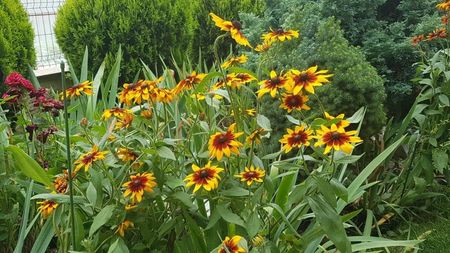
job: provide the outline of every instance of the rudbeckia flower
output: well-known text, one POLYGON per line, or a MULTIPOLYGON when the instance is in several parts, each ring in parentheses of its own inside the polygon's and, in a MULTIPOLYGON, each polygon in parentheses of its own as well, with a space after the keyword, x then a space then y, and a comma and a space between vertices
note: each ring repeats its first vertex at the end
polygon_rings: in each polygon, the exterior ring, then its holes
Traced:
POLYGON ((271 45, 265 42, 261 44, 260 44, 255 47, 255 51, 259 52, 260 53, 265 52, 269 50, 271 45))
POLYGON ((138 158, 138 154, 131 150, 126 148, 119 148, 117 152, 117 156, 121 161, 126 162, 130 161, 134 161, 138 158))
POLYGON ((212 158, 216 158, 220 161, 224 155, 230 157, 232 153, 239 154, 238 148, 244 146, 236 139, 244 133, 242 132, 235 133, 234 131, 236 124, 235 124, 230 125, 228 129, 225 133, 218 132, 214 134, 210 137, 208 145, 209 153, 212 158))
POLYGON ((143 196, 144 192, 153 192, 153 189, 156 185, 155 178, 152 173, 145 172, 143 173, 138 173, 135 175, 131 175, 130 177, 130 181, 127 182, 122 185, 126 188, 126 189, 124 193, 123 192, 124 197, 126 197, 130 196, 132 204, 133 203, 138 203, 142 201, 143 196))
POLYGON ((288 73, 289 81, 287 87, 287 89, 291 91, 295 95, 299 93, 303 89, 310 93, 314 93, 314 87, 318 86, 322 86, 324 84, 329 82, 328 78, 334 75, 328 74, 328 70, 322 70, 318 71, 318 66, 314 66, 307 69, 306 71, 292 70, 288 73))
POLYGON ((445 1, 447 2, 443 2, 436 5, 437 8, 444 11, 450 11, 450 1, 445 1))
POLYGON ((156 94, 156 99, 158 102, 165 103, 170 103, 174 100, 175 96, 174 92, 172 89, 162 88, 157 88, 154 90, 156 94))
POLYGON ((247 62, 248 58, 246 55, 242 55, 237 57, 232 57, 225 61, 221 66, 222 68, 226 69, 233 66, 247 62))
POLYGON ((334 119, 340 120, 335 123, 338 128, 343 127, 341 128, 345 128, 350 125, 350 123, 349 121, 344 119, 345 115, 343 114, 339 114, 339 115, 335 117, 330 115, 329 113, 325 112, 324 111, 325 117, 325 119, 332 120, 336 120, 334 119))
POLYGON ((282 102, 280 106, 280 108, 286 109, 289 113, 294 110, 308 110, 312 109, 305 103, 310 99, 308 97, 301 94, 302 93, 297 94, 285 93, 282 96, 282 102))
MULTIPOLYGON (((66 95, 68 98, 77 97, 81 96, 82 94, 91 95, 93 94, 92 88, 93 89, 91 81, 85 81, 85 82, 75 85, 66 89, 66 95)), ((60 96, 63 97, 63 93, 61 93, 60 96)))
POLYGON ((115 233, 121 235, 119 236, 124 237, 125 233, 125 231, 129 229, 130 227, 134 227, 134 223, 128 220, 124 220, 118 227, 115 233))
POLYGON ((290 152, 293 148, 299 148, 302 146, 308 146, 310 145, 310 141, 312 138, 312 130, 308 129, 307 130, 305 126, 295 126, 294 130, 287 128, 287 132, 280 141, 282 144, 282 148, 285 152, 286 153, 290 152))
POLYGON ((222 244, 223 245, 219 248, 218 253, 244 253, 247 251, 246 250, 238 245, 242 238, 241 236, 234 236, 231 238, 230 239, 227 235, 223 241, 222 244))
POLYGON ((328 127, 322 125, 320 130, 316 130, 317 136, 314 137, 319 140, 314 144, 317 146, 325 145, 324 155, 328 153, 333 149, 337 151, 341 150, 345 153, 350 154, 353 149, 353 143, 358 143, 363 141, 359 137, 355 136, 357 133, 357 131, 350 131, 346 132, 342 127, 338 128, 335 124, 332 124, 331 128, 326 128, 328 127))
POLYGON ((255 77, 247 73, 231 73, 227 75, 227 84, 229 86, 232 88, 238 89, 243 85, 257 80, 255 77), (228 79, 229 76, 230 79, 228 79))
POLYGON ((66 169, 64 172, 64 173, 56 177, 53 183, 55 190, 58 193, 65 194, 67 190, 68 186, 68 173, 66 169))
POLYGON ((251 46, 247 38, 242 34, 241 29, 241 23, 237 21, 227 21, 221 18, 213 13, 208 14, 210 15, 216 26, 220 28, 223 31, 230 32, 232 38, 239 44, 245 46, 251 47, 251 46))
POLYGON ((179 82, 174 89, 175 94, 177 94, 181 92, 183 90, 189 90, 193 89, 195 85, 199 84, 206 76, 206 74, 200 73, 197 74, 194 70, 191 74, 184 79, 179 82))
POLYGON ((38 205, 39 203, 38 211, 40 212, 44 219, 48 218, 49 215, 57 208, 59 204, 56 202, 52 200, 43 200, 45 201, 37 202, 38 205))
POLYGON ((223 171, 223 169, 216 166, 211 166, 211 161, 209 161, 208 164, 203 167, 200 167, 194 164, 192 166, 193 173, 187 175, 184 181, 187 181, 186 187, 191 187, 189 186, 195 185, 193 192, 197 192, 202 186, 206 191, 210 191, 217 188, 220 178, 219 173, 223 171))
POLYGON ((274 30, 271 27, 270 32, 269 32, 262 35, 262 39, 268 44, 270 44, 278 40, 278 41, 283 42, 287 40, 291 40, 293 38, 298 38, 299 36, 299 32, 294 30, 284 30, 281 28, 274 30))
POLYGON ((105 120, 106 120, 112 117, 121 118, 122 118, 124 114, 131 113, 132 113, 131 110, 127 109, 119 108, 113 108, 111 109, 106 109, 103 113, 101 118, 105 120))
POLYGON ((259 182, 259 183, 263 182, 264 177, 265 175, 265 171, 259 168, 255 168, 253 165, 249 167, 251 168, 245 167, 244 171, 234 176, 242 179, 241 180, 241 181, 246 182, 249 187, 253 182, 259 182))
POLYGON ((262 134, 266 131, 264 130, 266 129, 260 128, 251 132, 251 133, 246 139, 246 143, 250 145, 253 143, 258 144, 261 142, 261 138, 262 134))
POLYGON ((257 91, 258 97, 259 98, 261 98, 264 94, 269 93, 270 93, 271 97, 275 97, 279 89, 283 88, 287 83, 287 78, 280 74, 279 76, 273 69, 270 73, 270 79, 261 81, 259 84, 261 88, 257 91))
POLYGON ((92 164, 92 163, 96 161, 105 159, 105 155, 109 152, 107 151, 100 151, 98 150, 98 146, 94 145, 92 149, 92 150, 87 153, 82 155, 74 162, 75 166, 75 172, 79 171, 84 165, 85 172, 86 170, 87 172, 89 168, 92 164))

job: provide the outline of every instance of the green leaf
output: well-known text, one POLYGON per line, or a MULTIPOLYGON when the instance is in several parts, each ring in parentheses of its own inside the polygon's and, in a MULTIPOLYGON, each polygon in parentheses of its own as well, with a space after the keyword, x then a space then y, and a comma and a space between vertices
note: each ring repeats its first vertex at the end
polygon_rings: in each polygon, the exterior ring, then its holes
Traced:
POLYGON ((105 207, 94 217, 93 222, 90 228, 89 233, 89 237, 92 237, 93 234, 105 224, 108 222, 112 215, 114 210, 117 207, 114 205, 109 205, 105 207))
POLYGON ((121 238, 119 238, 113 243, 112 243, 108 250, 108 253, 129 253, 129 249, 128 248, 124 242, 121 238))
POLYGON ((5 149, 11 152, 13 159, 14 166, 17 170, 21 170, 25 175, 38 182, 44 184, 44 185, 53 189, 54 187, 49 177, 44 169, 33 159, 17 146, 9 146, 5 149))
MULTIPOLYGON (((43 193, 45 194, 38 194, 32 197, 31 200, 42 199, 47 200, 51 200, 55 201, 59 203, 70 203, 70 197, 69 195, 55 194, 47 193, 43 193)), ((86 199, 84 197, 78 196, 74 196, 73 199, 74 203, 86 203, 86 199)))
POLYGON ((300 125, 300 121, 289 115, 286 115, 286 116, 288 120, 289 121, 294 124, 296 125, 300 125))
POLYGON ((174 198, 179 200, 190 209, 197 209, 195 205, 194 206, 192 199, 191 201, 191 196, 185 192, 184 192, 178 191, 180 192, 176 192, 171 195, 174 198))
POLYGON ((259 114, 258 114, 256 118, 257 120, 257 124, 262 128, 265 130, 270 131, 271 129, 271 125, 270 121, 266 116, 259 114))
POLYGON ((315 180, 317 184, 318 188, 318 189, 325 199, 327 203, 336 208, 337 203, 336 202, 336 195, 333 188, 329 182, 320 177, 315 177, 315 180))
POLYGON ((432 159, 433 165, 439 173, 443 173, 444 169, 446 169, 448 168, 448 164, 449 158, 446 150, 444 149, 433 149, 432 154, 432 159))
MULTIPOLYGON (((394 143, 387 148, 380 154, 369 163, 364 169, 352 182, 349 186, 348 189, 349 200, 352 201, 354 196, 358 191, 358 190, 362 185, 378 166, 382 164, 386 158, 390 156, 402 143, 406 136, 407 135, 403 136, 394 143)), ((342 210, 344 206, 341 206, 338 210, 342 210)))
POLYGON ((83 58, 81 69, 80 78, 81 82, 88 80, 88 55, 89 55, 88 51, 88 47, 86 46, 83 58))
POLYGON ((53 219, 47 219, 46 221, 40 230, 39 234, 35 241, 31 250, 30 253, 43 253, 47 252, 47 249, 51 241, 55 234, 54 228, 52 222, 53 224, 53 219))
POLYGON ((97 192, 92 182, 90 182, 87 188, 86 192, 86 196, 88 200, 94 208, 96 206, 97 196, 97 192))
POLYGON ((336 211, 336 210, 319 197, 315 199, 308 196, 308 202, 315 215, 318 222, 329 238, 340 252, 352 252, 351 244, 346 234, 341 218, 336 211))
POLYGON ((236 186, 226 190, 220 191, 220 194, 225 195, 223 196, 236 197, 249 196, 249 191, 241 187, 238 187, 236 186))
POLYGON ((441 103, 445 106, 450 106, 450 102, 448 97, 446 95, 442 94, 440 96, 439 94, 439 99, 441 103))
POLYGON ((222 205, 218 205, 216 208, 220 216, 226 221, 240 226, 245 228, 245 226, 243 220, 236 214, 230 211, 226 206, 222 205))
POLYGON ((20 226, 19 239, 18 237, 16 248, 14 249, 14 253, 21 253, 22 251, 23 245, 27 234, 26 231, 28 221, 29 217, 30 207, 31 200, 30 202, 31 195, 33 191, 33 181, 31 180, 28 187, 25 199, 24 198, 24 203, 21 227, 20 226))
POLYGON ((160 157, 172 160, 176 160, 176 158, 174 154, 171 149, 165 146, 161 146, 163 147, 158 148, 157 152, 160 157))
POLYGON ((249 238, 252 238, 256 236, 260 229, 261 225, 261 220, 258 216, 258 212, 254 211, 250 216, 246 222, 245 224, 247 232, 249 236, 249 238))

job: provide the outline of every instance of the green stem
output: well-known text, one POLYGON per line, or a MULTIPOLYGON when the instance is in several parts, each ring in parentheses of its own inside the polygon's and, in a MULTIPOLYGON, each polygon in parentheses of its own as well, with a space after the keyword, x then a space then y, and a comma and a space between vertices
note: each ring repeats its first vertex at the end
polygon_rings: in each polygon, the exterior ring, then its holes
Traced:
POLYGON ((72 250, 76 250, 75 226, 74 208, 73 191, 72 165, 71 162, 70 141, 70 137, 68 117, 68 110, 67 112, 68 103, 66 93, 66 87, 64 75, 65 65, 62 61, 60 65, 61 69, 61 79, 63 91, 64 111, 64 117, 66 144, 67 157, 68 179, 69 186, 70 208, 71 234, 71 238, 72 250))

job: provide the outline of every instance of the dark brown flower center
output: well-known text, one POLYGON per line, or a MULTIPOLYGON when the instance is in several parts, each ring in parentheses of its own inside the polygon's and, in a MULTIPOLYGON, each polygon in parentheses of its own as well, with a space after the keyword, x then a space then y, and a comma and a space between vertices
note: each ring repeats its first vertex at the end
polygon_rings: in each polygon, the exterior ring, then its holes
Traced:
POLYGON ((241 23, 239 21, 233 20, 232 23, 233 27, 238 30, 240 30, 242 27, 241 23))
POLYGON ((308 73, 302 73, 298 76, 298 80, 301 82, 305 82, 309 81, 310 77, 309 77, 308 73))
POLYGON ((228 136, 227 138, 227 134, 221 134, 217 139, 217 140, 219 144, 223 144, 229 141, 228 136))
POLYGON ((205 169, 206 170, 202 170, 199 174, 200 178, 204 179, 209 177, 209 174, 207 170, 205 169))
POLYGON ((284 32, 285 31, 281 28, 279 28, 274 32, 277 34, 283 34, 284 32))
POLYGON ((294 107, 296 108, 302 106, 303 102, 302 98, 300 96, 294 95, 292 95, 288 97, 287 96, 286 103, 289 107, 294 107))
POLYGON ((288 144, 293 145, 305 144, 307 141, 308 136, 307 135, 305 132, 297 132, 299 133, 295 133, 289 138, 288 143, 288 144))
POLYGON ((272 85, 275 86, 279 85, 281 83, 281 79, 278 77, 274 77, 276 78, 272 78, 271 81, 272 85))
POLYGON ((340 140, 341 138, 341 134, 338 132, 333 132, 331 135, 331 140, 336 141, 336 140, 340 140))

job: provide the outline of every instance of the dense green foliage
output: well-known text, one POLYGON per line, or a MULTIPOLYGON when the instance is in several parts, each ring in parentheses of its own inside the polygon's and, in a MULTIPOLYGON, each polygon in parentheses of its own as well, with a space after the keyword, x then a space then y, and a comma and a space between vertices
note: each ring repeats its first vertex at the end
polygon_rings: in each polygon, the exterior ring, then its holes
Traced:
POLYGON ((9 72, 16 71, 26 73, 28 64, 33 65, 35 64, 35 52, 33 44, 34 38, 34 34, 26 12, 18 0, 5 0, 0 2, 0 79, 1 82, 9 72))
MULTIPOLYGON (((109 67, 115 56, 109 52, 116 52, 119 46, 122 45, 126 65, 122 67, 122 80, 131 81, 140 68, 141 60, 148 64, 155 70, 162 67, 160 56, 167 63, 171 62, 173 55, 179 61, 189 58, 195 61, 201 52, 202 59, 211 64, 213 60, 213 46, 215 38, 221 34, 220 30, 215 27, 208 14, 213 12, 225 18, 237 18, 239 12, 251 12, 262 13, 265 8, 264 0, 228 1, 208 1, 204 0, 188 1, 177 0, 169 1, 160 0, 156 1, 115 1, 111 0, 91 1, 87 0, 77 1, 72 0, 66 2, 59 12, 55 29, 59 45, 75 67, 79 67, 82 61, 84 49, 87 45, 91 55, 95 56, 91 63, 94 68, 99 67, 105 56, 109 67)), ((220 56, 225 57, 229 52, 229 47, 231 40, 225 40, 218 45, 221 49, 220 56)))
POLYGON ((116 52, 121 44, 123 51, 124 64, 122 71, 122 79, 131 82, 141 66, 141 60, 154 67, 161 62, 160 56, 165 60, 169 61, 173 54, 189 54, 195 30, 194 9, 195 5, 183 0, 168 1, 164 0, 129 1, 105 0, 98 1, 82 0, 68 0, 58 13, 55 30, 58 42, 66 56, 77 67, 81 66, 85 46, 89 48, 90 54, 94 56, 91 63, 94 69, 98 68, 106 56, 107 66, 111 66, 114 56, 109 52, 116 52))
MULTIPOLYGON (((367 137, 380 130, 386 119, 383 106, 385 97, 382 78, 377 74, 376 69, 367 62, 364 55, 360 49, 350 46, 334 18, 325 19, 318 14, 320 5, 316 3, 306 3, 308 4, 289 5, 292 10, 281 21, 275 21, 272 17, 260 18, 247 14, 244 19, 250 24, 255 24, 255 30, 266 29, 272 24, 279 23, 281 27, 301 30, 301 40, 293 40, 274 47, 262 56, 252 55, 253 64, 258 65, 262 63, 264 67, 263 74, 271 69, 283 69, 296 68, 305 69, 316 64, 322 69, 328 69, 333 73, 332 84, 320 88, 318 94, 323 104, 333 114, 340 112, 350 115, 357 111, 362 106, 367 106, 368 110, 363 127, 363 135, 367 137)), ((287 120, 279 118, 281 114, 274 109, 279 102, 265 101, 262 106, 263 111, 279 123, 276 127, 283 128, 283 123, 287 120)), ((320 113, 319 103, 312 101, 315 112, 320 113)), ((279 136, 274 136, 275 141, 279 136)), ((258 38, 253 37, 255 42, 258 38)))

